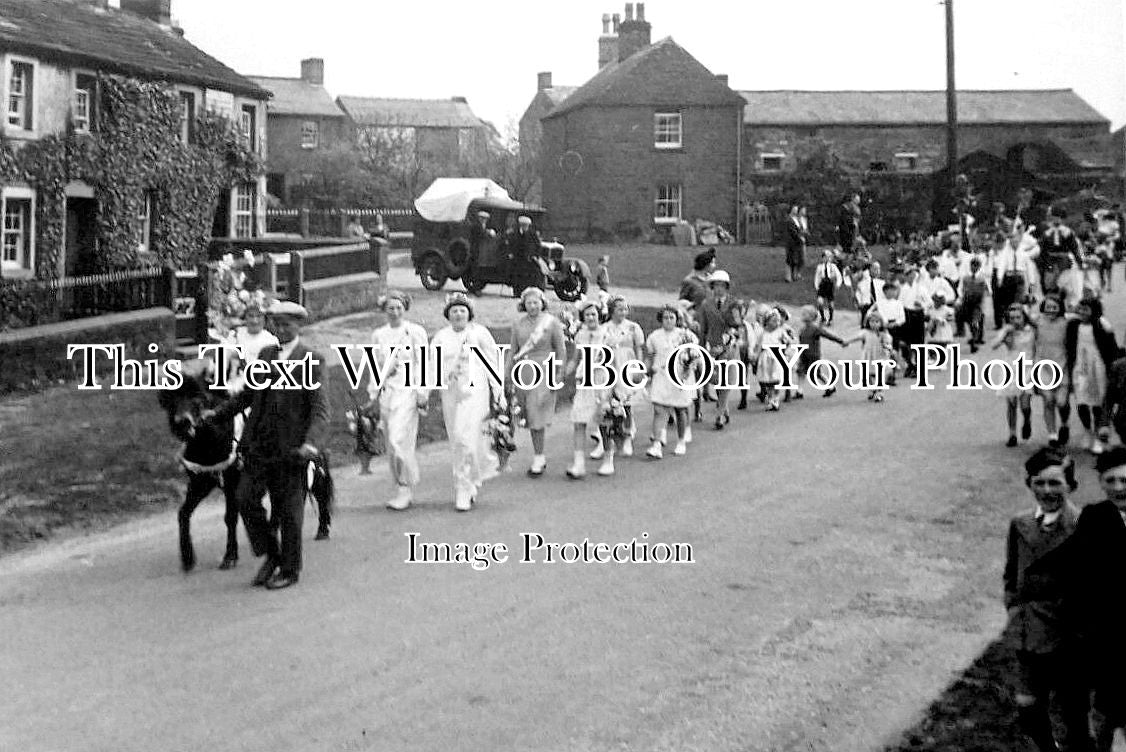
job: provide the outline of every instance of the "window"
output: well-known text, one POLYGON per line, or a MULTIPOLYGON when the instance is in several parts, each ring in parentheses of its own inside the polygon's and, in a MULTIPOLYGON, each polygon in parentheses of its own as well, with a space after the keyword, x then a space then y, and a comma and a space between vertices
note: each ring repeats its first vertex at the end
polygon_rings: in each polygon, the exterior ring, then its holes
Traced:
POLYGON ((75 85, 72 106, 72 123, 75 133, 90 133, 94 128, 95 115, 94 110, 96 100, 97 80, 92 74, 76 73, 75 78, 75 85))
POLYGON ((195 126, 195 97, 194 93, 188 92, 180 92, 180 103, 181 107, 180 118, 180 139, 182 143, 186 145, 191 143, 193 139, 195 126))
POLYGON ((666 184, 658 187, 655 208, 655 223, 660 224, 675 224, 681 219, 682 193, 680 184, 666 184))
POLYGON ((34 68, 33 63, 13 60, 10 65, 10 74, 8 84, 8 110, 7 121, 8 125, 25 130, 33 130, 33 96, 34 68))
POLYGON ((895 153, 895 166, 897 171, 914 171, 918 169, 918 153, 895 153))
POLYGON ((5 273, 18 272, 26 272, 30 274, 34 268, 34 194, 31 189, 21 188, 8 188, 3 191, 2 200, 3 227, 0 248, 0 267, 5 273))
POLYGON ((237 186, 235 194, 234 231, 234 238, 249 238, 254 236, 255 203, 256 187, 254 183, 244 183, 237 186))
POLYGON ((660 149, 678 149, 682 147, 682 121, 680 113, 656 113, 654 117, 654 147, 660 149))
POLYGON ((152 205, 153 207, 152 194, 146 193, 138 215, 138 235, 137 250, 140 252, 147 252, 151 250, 152 205))
POLYGON ((317 121, 303 121, 301 134, 302 138, 301 142, 302 148, 309 149, 314 149, 318 147, 319 143, 319 130, 317 121))
POLYGON ((763 153, 761 156, 762 171, 781 171, 783 167, 784 154, 778 153, 763 153))
POLYGON ((253 105, 243 105, 241 109, 240 118, 240 127, 242 134, 249 144, 251 151, 257 151, 256 110, 253 105))

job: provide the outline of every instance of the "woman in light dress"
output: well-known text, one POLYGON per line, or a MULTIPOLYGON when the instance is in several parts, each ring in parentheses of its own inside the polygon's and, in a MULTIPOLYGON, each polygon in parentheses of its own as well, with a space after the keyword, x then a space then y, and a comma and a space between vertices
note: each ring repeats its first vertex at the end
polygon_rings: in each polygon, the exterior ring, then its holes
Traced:
POLYGON ((410 305, 410 296, 400 291, 389 291, 379 304, 388 321, 373 332, 376 360, 382 375, 381 385, 374 378, 368 387, 371 398, 379 400, 381 426, 385 437, 392 478, 397 486, 397 494, 385 504, 392 510, 406 510, 413 500, 413 487, 419 483, 420 477, 416 448, 420 412, 425 412, 429 396, 428 390, 421 387, 423 353, 427 347, 427 334, 421 326, 403 318, 410 305))
POLYGON ((649 335, 645 343, 649 381, 649 397, 653 407, 653 419, 650 438, 651 444, 645 455, 656 460, 662 458, 668 420, 674 416, 678 441, 672 454, 679 456, 686 454, 689 409, 693 401, 695 390, 680 388, 672 378, 673 368, 682 384, 693 383, 696 361, 703 358, 695 348, 677 349, 684 345, 698 343, 695 335, 689 330, 680 326, 681 319, 677 307, 667 304, 658 313, 657 317, 660 327, 649 335))
POLYGON ((603 387, 605 380, 605 371, 592 370, 593 384, 584 384, 585 359, 592 356, 596 364, 601 361, 597 348, 608 343, 605 328, 600 322, 600 308, 598 302, 592 299, 582 303, 577 307, 582 326, 574 336, 575 348, 564 369, 565 376, 576 375, 576 389, 571 408, 571 419, 573 427, 573 463, 566 471, 568 478, 579 479, 586 475, 585 462, 588 427, 599 425, 608 389, 603 387))
MULTIPOLYGON (((615 392, 622 398, 626 412, 626 423, 627 437, 622 441, 621 452, 622 457, 631 457, 633 453, 633 439, 636 433, 636 426, 633 411, 639 397, 644 393, 644 389, 629 387, 624 382, 623 376, 625 364, 630 360, 645 361, 645 336, 640 326, 635 322, 627 318, 629 311, 629 304, 623 296, 617 295, 612 297, 608 303, 610 318, 604 325, 606 339, 613 352, 612 368, 616 374, 615 392)), ((603 440, 590 455, 592 459, 602 459, 607 451, 603 440)))
POLYGON ((444 314, 450 325, 437 332, 430 344, 438 361, 445 389, 440 391, 443 415, 451 453, 455 495, 455 508, 459 511, 470 511, 484 481, 496 476, 498 461, 490 446, 484 428, 489 416, 491 391, 503 391, 503 386, 490 376, 488 364, 494 369, 500 369, 496 342, 487 328, 474 322, 474 310, 465 294, 455 292, 447 296, 444 314))
POLYGON ((1075 309, 1076 318, 1069 322, 1065 336, 1066 368, 1080 421, 1090 436, 1089 450, 1097 455, 1103 452, 1110 437, 1108 417, 1104 409, 1109 367, 1121 354, 1111 325, 1103 316, 1102 302, 1095 298, 1083 298, 1075 309))
POLYGON ((543 290, 530 286, 522 291, 518 309, 522 314, 512 324, 510 368, 505 369, 510 379, 521 360, 537 363, 537 369, 527 366, 519 367, 526 384, 537 370, 541 378, 531 388, 523 389, 514 385, 517 397, 523 409, 522 420, 530 431, 533 448, 533 459, 527 474, 534 477, 542 476, 547 464, 544 448, 545 431, 552 421, 556 403, 556 390, 552 389, 544 369, 544 362, 555 372, 566 355, 566 345, 563 327, 557 319, 546 311, 546 299, 543 290))

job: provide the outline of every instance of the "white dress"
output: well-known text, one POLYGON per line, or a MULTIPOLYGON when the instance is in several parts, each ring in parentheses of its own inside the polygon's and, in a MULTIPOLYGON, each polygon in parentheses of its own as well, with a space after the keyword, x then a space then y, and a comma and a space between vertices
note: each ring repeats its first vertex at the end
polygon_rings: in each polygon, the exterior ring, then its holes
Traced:
MULTIPOLYGON (((491 364, 497 364, 498 350, 495 340, 486 327, 470 322, 461 333, 448 326, 436 333, 430 345, 436 357, 440 351, 439 366, 446 389, 440 391, 444 421, 450 449, 455 492, 458 497, 475 497, 484 481, 497 475, 498 461, 484 428, 489 416, 491 390, 502 390, 504 385, 494 383, 478 352, 491 364)), ((503 375, 503 363, 493 366, 503 375)))
POLYGON ((785 354, 787 342, 787 333, 784 327, 780 326, 772 331, 763 331, 760 341, 760 352, 758 356, 756 369, 758 381, 764 385, 777 385, 782 381, 783 373, 783 368, 777 357, 766 348, 773 346, 784 346, 783 354, 785 354))
MULTIPOLYGON (((653 366, 650 383, 650 400, 653 404, 675 408, 686 408, 691 406, 696 390, 679 388, 671 377, 669 359, 673 352, 683 344, 696 343, 696 337, 690 331, 680 328, 675 328, 668 332, 661 328, 651 332, 646 341, 646 350, 653 360, 653 366)), ((693 383, 693 369, 686 352, 678 355, 676 360, 672 365, 683 383, 693 383)))
POLYGON ((375 330, 372 339, 376 347, 375 355, 384 377, 382 389, 377 388, 373 379, 369 386, 369 394, 379 398, 380 420, 384 433, 392 476, 400 487, 418 485, 420 475, 416 454, 419 414, 417 405, 418 388, 406 384, 406 366, 410 364, 411 378, 417 383, 421 377, 422 355, 427 346, 427 336, 423 327, 404 320, 397 328, 386 324, 375 330), (394 359, 389 359, 391 345, 400 345, 394 359))
MULTIPOLYGON (((601 410, 607 394, 607 388, 596 388, 603 381, 598 377, 606 375, 597 369, 592 372, 595 382, 588 388, 576 388, 572 404, 570 418, 572 423, 596 425, 601 421, 601 410)), ((574 342, 575 347, 586 346, 595 346, 608 344, 604 324, 593 330, 583 327, 576 334, 574 342)), ((576 373, 576 381, 583 376, 585 355, 580 353, 576 373)), ((601 356, 594 350, 595 363, 600 362, 601 356)))
POLYGON ((1076 404, 1102 406, 1105 399, 1107 384, 1106 367, 1097 346, 1091 324, 1081 324, 1078 328, 1075 361, 1071 375, 1076 404))

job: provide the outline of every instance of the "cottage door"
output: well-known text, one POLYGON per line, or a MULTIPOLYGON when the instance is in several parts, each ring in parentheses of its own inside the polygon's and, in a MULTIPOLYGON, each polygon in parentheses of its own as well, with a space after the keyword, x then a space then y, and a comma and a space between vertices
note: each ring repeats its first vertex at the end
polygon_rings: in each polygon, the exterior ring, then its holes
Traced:
MULTIPOLYGON (((64 271, 64 277, 74 277, 97 273, 96 241, 97 201, 89 198, 66 197, 66 229, 64 271)), ((84 315, 93 308, 94 288, 88 284, 62 288, 62 304, 63 314, 67 319, 84 315)))

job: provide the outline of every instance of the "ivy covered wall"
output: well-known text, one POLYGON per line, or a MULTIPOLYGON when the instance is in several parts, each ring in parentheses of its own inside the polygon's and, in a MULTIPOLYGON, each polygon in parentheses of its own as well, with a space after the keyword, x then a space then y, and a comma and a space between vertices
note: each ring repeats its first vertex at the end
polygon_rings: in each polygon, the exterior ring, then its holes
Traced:
POLYGON ((225 117, 204 111, 196 120, 191 144, 180 142, 180 103, 178 93, 164 85, 115 76, 100 76, 95 131, 90 134, 52 134, 18 145, 10 140, 0 140, 0 184, 26 183, 37 190, 35 276, 42 279, 57 277, 65 247, 66 184, 79 180, 92 187, 98 204, 96 271, 109 271, 153 264, 185 269, 204 261, 219 193, 240 183, 255 182, 264 171, 263 162, 225 117), (151 196, 151 256, 141 259, 137 248, 146 196, 151 196))

